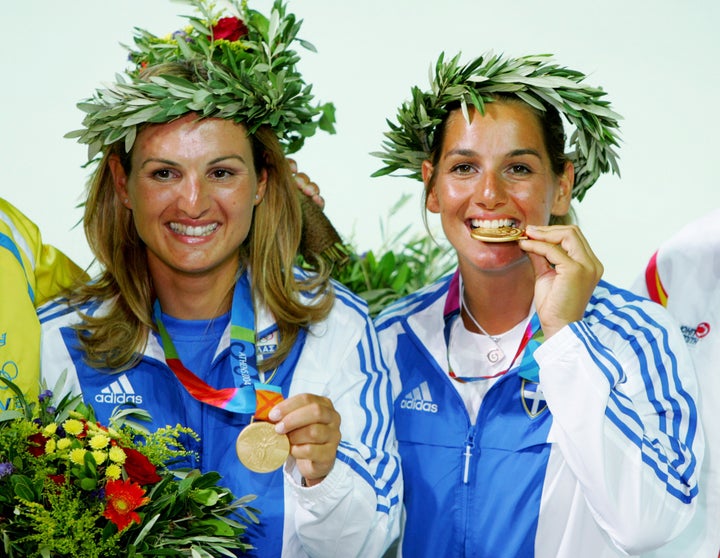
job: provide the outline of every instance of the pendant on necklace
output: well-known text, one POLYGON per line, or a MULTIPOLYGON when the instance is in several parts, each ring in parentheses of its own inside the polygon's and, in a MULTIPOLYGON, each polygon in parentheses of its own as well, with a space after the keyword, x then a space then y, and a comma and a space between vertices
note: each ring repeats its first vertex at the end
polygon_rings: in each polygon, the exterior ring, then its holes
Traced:
POLYGON ((499 347, 495 347, 490 350, 486 355, 487 360, 492 364, 495 364, 501 361, 505 356, 503 352, 499 347))

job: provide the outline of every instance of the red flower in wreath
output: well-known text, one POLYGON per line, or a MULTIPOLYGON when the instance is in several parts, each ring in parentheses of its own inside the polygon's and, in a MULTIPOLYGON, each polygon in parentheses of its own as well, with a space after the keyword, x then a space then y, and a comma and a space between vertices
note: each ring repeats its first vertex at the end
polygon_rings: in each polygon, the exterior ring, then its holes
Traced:
POLYGON ((218 20, 217 24, 213 26, 212 30, 214 40, 223 39, 229 41, 236 41, 242 37, 246 36, 248 32, 248 28, 243 21, 236 17, 223 17, 218 20))
POLYGON ((122 448, 126 456, 126 460, 124 464, 125 471, 131 480, 141 485, 154 484, 163 480, 157 473, 157 469, 143 453, 131 448, 122 448))
POLYGON ((105 495, 107 503, 103 516, 108 519, 116 525, 119 531, 123 530, 133 522, 140 523, 141 521, 138 514, 135 510, 146 503, 151 499, 144 497, 145 491, 141 486, 130 481, 114 480, 109 480, 105 488, 105 495))

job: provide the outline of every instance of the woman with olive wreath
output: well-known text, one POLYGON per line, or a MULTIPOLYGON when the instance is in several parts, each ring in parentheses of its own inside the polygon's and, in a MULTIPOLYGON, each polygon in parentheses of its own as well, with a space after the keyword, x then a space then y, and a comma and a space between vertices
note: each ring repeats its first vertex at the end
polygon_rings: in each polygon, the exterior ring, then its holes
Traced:
POLYGON ((151 415, 150 430, 180 423, 200 437, 182 439, 190 453, 180 466, 221 473, 222 485, 237 495, 255 494, 260 521, 249 524, 245 536, 253 548, 244 557, 379 556, 398 534, 401 478, 390 418, 390 387, 366 303, 329 278, 329 272, 316 251, 313 270, 295 265, 306 239, 306 223, 287 155, 296 151, 317 128, 327 129, 332 120, 332 107, 318 105, 298 69, 294 45, 311 46, 296 37, 301 24, 281 0, 274 0, 269 17, 235 0, 226 16, 211 0, 186 0, 200 15, 187 17, 190 25, 163 38, 136 27, 129 69, 78 106, 86 113, 81 129, 68 134, 89 147, 89 159, 98 159, 85 200, 84 229, 101 269, 97 278, 42 308, 42 377, 50 387, 67 378, 66 391, 80 394, 106 425, 117 408, 133 403, 151 415))
POLYGON ((662 308, 601 280, 603 268, 579 228, 569 218, 571 198, 581 199, 600 174, 616 168, 617 120, 601 90, 585 86, 583 74, 556 65, 547 55, 512 58, 485 55, 464 66, 440 57, 430 91, 415 88, 386 135, 380 175, 405 170, 425 184, 425 208, 440 215, 443 230, 457 255, 458 271, 392 305, 377 318, 376 326, 393 385, 395 423, 405 483, 402 556, 545 557, 598 557, 640 554, 663 544, 681 531, 693 515, 704 448, 696 405, 697 388, 692 364, 679 332, 662 308), (561 114, 575 127, 567 156, 561 114))

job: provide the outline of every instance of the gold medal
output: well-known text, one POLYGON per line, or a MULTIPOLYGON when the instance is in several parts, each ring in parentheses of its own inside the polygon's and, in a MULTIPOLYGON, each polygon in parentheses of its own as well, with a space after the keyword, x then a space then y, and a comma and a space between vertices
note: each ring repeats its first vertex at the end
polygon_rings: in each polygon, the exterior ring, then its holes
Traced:
POLYGON ((274 424, 267 422, 252 422, 241 431, 236 440, 236 450, 238 458, 242 464, 252 471, 260 473, 272 472, 282 466, 289 455, 290 444, 286 435, 276 433, 274 424))
POLYGON ((527 239, 522 229, 515 227, 501 227, 497 228, 476 228, 471 230, 471 238, 485 242, 497 243, 500 242, 509 242, 527 239))

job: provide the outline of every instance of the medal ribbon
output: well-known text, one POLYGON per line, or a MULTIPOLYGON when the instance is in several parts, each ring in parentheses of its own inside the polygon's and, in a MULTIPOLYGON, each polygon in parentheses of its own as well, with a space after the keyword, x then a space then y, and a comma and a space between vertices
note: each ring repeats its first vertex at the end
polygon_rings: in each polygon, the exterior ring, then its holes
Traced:
POLYGON ((253 414, 257 420, 267 420, 269 411, 283 399, 280 387, 260 382, 256 360, 255 319, 250 290, 249 280, 246 271, 235 285, 232 304, 230 332, 231 338, 230 347, 232 376, 236 387, 222 388, 218 389, 212 387, 183 365, 170 336, 162 321, 159 301, 154 302, 154 319, 158 328, 167 364, 191 396, 204 403, 232 412, 244 414, 253 414))
POLYGON ((537 313, 533 313, 524 333, 519 346, 508 367, 504 370, 490 376, 459 376, 452 370, 449 360, 450 335, 453 323, 460 315, 460 279, 458 270, 451 279, 448 289, 448 296, 446 300, 444 311, 444 335, 448 357, 448 373, 451 378, 460 383, 466 383, 495 378, 505 375, 512 369, 520 354, 523 355, 517 370, 518 375, 530 381, 537 383, 539 379, 539 368, 534 358, 534 353, 544 340, 544 336, 537 313))

